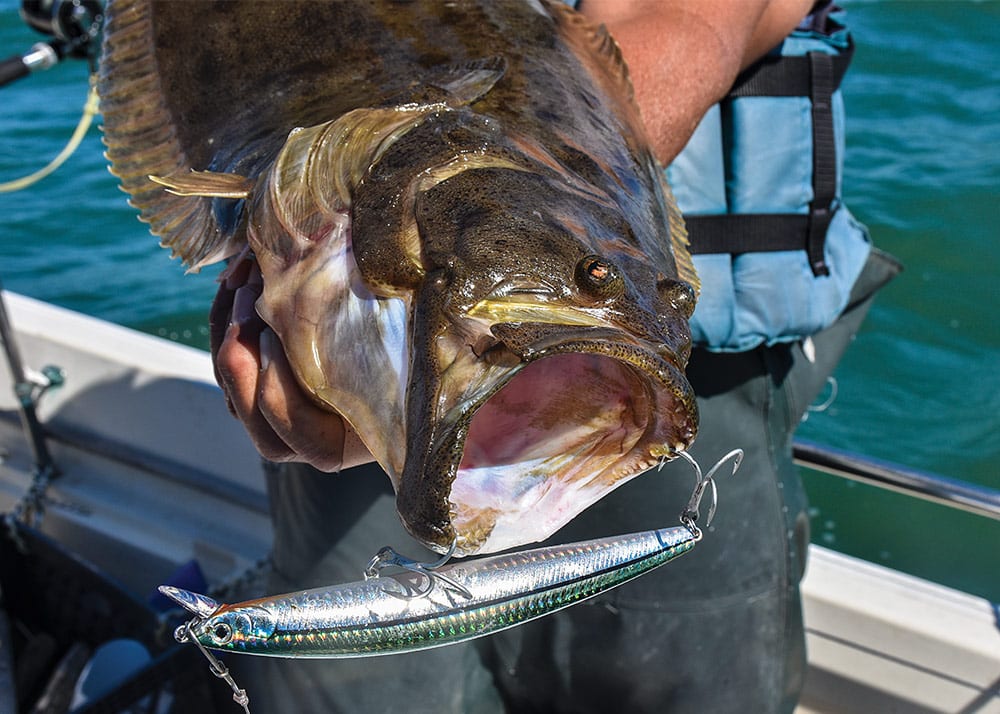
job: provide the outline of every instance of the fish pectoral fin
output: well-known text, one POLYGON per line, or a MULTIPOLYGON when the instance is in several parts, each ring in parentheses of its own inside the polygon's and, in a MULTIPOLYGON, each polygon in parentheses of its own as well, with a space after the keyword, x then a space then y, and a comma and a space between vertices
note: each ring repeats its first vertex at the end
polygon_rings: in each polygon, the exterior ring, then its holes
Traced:
POLYGON ((251 179, 237 174, 192 170, 188 173, 163 177, 149 175, 149 180, 166 188, 169 193, 180 196, 211 197, 218 198, 241 199, 248 198, 255 182, 251 179))
POLYGON ((448 95, 447 105, 457 107, 469 105, 486 95, 507 72, 507 60, 501 56, 493 56, 470 62, 447 66, 442 70, 442 74, 433 78, 429 83, 433 86, 446 91, 448 95))

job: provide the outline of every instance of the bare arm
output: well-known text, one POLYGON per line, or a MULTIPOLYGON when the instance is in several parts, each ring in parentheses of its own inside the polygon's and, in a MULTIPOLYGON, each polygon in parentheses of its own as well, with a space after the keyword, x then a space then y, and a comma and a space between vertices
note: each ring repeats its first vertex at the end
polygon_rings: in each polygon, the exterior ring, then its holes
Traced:
POLYGON ((582 0, 579 10, 594 20, 604 23, 618 42, 629 67, 638 103, 658 157, 664 163, 669 163, 685 145, 705 112, 726 94, 739 72, 780 42, 808 13, 814 0, 582 0))

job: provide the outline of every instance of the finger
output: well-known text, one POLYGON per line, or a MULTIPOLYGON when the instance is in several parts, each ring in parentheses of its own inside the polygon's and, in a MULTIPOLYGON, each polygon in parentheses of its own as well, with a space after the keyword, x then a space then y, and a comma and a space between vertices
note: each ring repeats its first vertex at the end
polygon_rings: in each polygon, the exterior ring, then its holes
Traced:
POLYGON ((231 411, 243 424, 255 446, 262 456, 273 461, 287 461, 294 457, 294 452, 275 432, 258 407, 257 397, 261 367, 258 346, 255 339, 247 339, 246 335, 241 335, 242 327, 234 322, 227 331, 216 357, 217 374, 231 411))
POLYGON ((213 301, 209 314, 210 346, 211 352, 214 356, 220 349, 230 322, 233 304, 235 296, 235 290, 228 289, 223 283, 219 288, 213 301))
POLYGON ((253 261, 247 261, 248 265, 244 282, 236 286, 231 319, 241 325, 249 322, 262 321, 256 310, 256 303, 263 291, 263 279, 258 264, 253 261))
MULTIPOLYGON (((259 336, 266 325, 256 312, 255 305, 262 289, 262 284, 258 281, 254 282, 252 270, 248 282, 232 292, 227 327, 221 331, 222 339, 212 352, 215 357, 213 364, 217 382, 225 389, 223 376, 219 370, 228 366, 219 359, 218 355, 227 339, 239 341, 245 351, 252 353, 257 364, 259 364, 259 336)), ((249 372, 240 371, 240 378, 249 372)), ((235 375, 234 371, 230 368, 230 375, 235 375)), ((244 368, 249 371, 249 364, 244 368)), ((236 354, 237 359, 243 355, 236 354)))
MULTIPOLYGON (((234 260, 219 277, 220 284, 209 313, 210 345, 211 353, 214 357, 220 349, 229 327, 234 320, 233 311, 241 288, 246 286, 252 269, 256 270, 259 277, 259 270, 254 261, 245 258, 234 260)), ((216 380, 220 381, 218 372, 216 368, 216 380)))
POLYGON ((277 435, 296 455, 294 460, 303 461, 322 471, 332 472, 339 471, 343 467, 346 430, 344 421, 339 415, 316 406, 299 386, 277 338, 270 330, 265 330, 261 337, 261 352, 263 365, 258 392, 258 405, 264 417, 277 435))

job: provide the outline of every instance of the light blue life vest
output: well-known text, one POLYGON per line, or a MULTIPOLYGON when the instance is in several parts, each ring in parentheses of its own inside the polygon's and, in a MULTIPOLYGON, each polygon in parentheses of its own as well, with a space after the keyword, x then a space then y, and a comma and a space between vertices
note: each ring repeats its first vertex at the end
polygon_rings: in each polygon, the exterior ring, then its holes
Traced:
POLYGON ((827 9, 811 15, 770 54, 742 74, 728 97, 709 111, 682 152, 666 171, 688 225, 694 261, 703 288, 691 324, 694 343, 714 351, 744 351, 758 346, 798 340, 829 326, 845 308, 851 288, 870 254, 868 233, 841 203, 841 186, 844 146, 844 112, 839 83, 853 48, 839 13, 827 9))

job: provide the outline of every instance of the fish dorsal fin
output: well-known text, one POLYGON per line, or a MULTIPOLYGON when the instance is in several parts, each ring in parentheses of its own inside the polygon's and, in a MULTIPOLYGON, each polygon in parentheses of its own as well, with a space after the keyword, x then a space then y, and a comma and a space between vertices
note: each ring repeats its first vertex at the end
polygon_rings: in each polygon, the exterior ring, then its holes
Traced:
POLYGON ((448 95, 447 104, 454 107, 469 105, 486 95, 502 78, 507 70, 507 60, 502 56, 495 56, 456 65, 446 67, 440 76, 435 76, 429 83, 433 86, 446 91, 448 95))
POLYGON ((220 173, 208 171, 197 171, 192 169, 189 173, 166 177, 148 176, 149 180, 164 187, 167 192, 176 196, 195 197, 206 197, 236 199, 244 199, 249 197, 254 184, 252 180, 238 174, 220 173))
POLYGON ((580 49, 586 48, 591 56, 599 60, 606 75, 618 91, 628 98, 634 109, 639 110, 634 103, 634 91, 627 65, 617 43, 604 25, 596 23, 562 2, 555 2, 547 5, 562 35, 570 45, 580 49))
POLYGON ((112 173, 120 179, 122 189, 131 196, 130 203, 140 211, 140 217, 171 251, 194 271, 237 253, 243 239, 222 229, 214 218, 211 202, 197 197, 169 193, 148 177, 179 177, 193 168, 180 144, 161 84, 158 65, 154 52, 152 7, 145 0, 122 0, 110 5, 107 11, 99 85, 106 155, 110 161, 112 173))
POLYGON ((690 245, 685 223, 683 217, 663 172, 659 171, 661 187, 664 195, 664 204, 667 210, 672 252, 678 273, 678 278, 688 283, 694 290, 696 297, 700 294, 700 280, 697 274, 690 251, 690 245))

